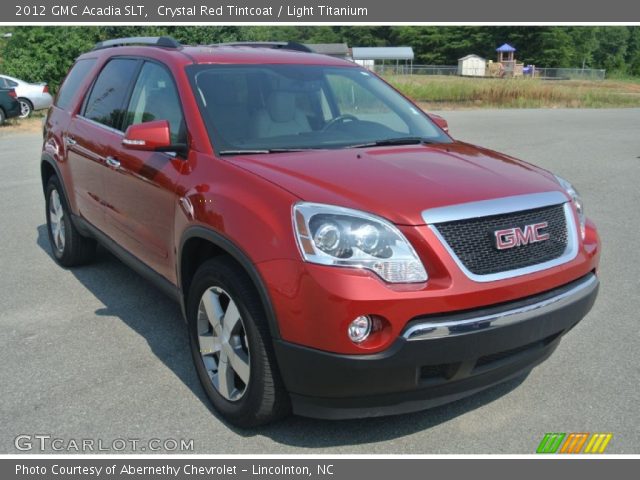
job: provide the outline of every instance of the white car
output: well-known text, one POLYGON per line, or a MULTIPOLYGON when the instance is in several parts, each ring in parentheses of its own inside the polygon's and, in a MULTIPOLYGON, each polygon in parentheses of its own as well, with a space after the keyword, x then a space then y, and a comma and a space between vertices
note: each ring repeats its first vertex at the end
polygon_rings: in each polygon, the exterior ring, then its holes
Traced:
POLYGON ((53 99, 46 83, 33 84, 11 77, 4 75, 0 75, 0 88, 15 89, 21 109, 20 118, 27 118, 33 111, 47 109, 53 104, 53 99))

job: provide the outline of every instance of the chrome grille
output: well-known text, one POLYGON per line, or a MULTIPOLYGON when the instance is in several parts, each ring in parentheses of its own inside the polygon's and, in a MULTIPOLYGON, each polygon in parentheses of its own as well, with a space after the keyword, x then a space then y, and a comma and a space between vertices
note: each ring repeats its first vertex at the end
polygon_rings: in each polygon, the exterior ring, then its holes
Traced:
POLYGON ((564 205, 560 204, 540 208, 503 214, 438 223, 434 227, 467 270, 475 275, 487 275, 524 268, 557 259, 566 252, 568 244, 568 233, 564 205), (528 225, 547 221, 548 226, 543 232, 549 234, 549 240, 518 246, 504 250, 497 250, 495 242, 495 231, 517 227, 521 229, 528 225))

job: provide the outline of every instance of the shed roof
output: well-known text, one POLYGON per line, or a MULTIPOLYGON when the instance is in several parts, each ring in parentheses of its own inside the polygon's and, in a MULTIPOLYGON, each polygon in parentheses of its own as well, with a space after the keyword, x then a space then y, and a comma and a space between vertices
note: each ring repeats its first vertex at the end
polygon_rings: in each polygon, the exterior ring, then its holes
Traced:
POLYGON ((304 44, 316 53, 330 55, 338 55, 347 56, 349 53, 349 49, 347 43, 324 43, 320 44, 304 44))
POLYGON ((497 52, 515 52, 516 50, 515 48, 510 45, 506 43, 496 49, 497 52))
POLYGON ((467 55, 458 59, 460 61, 472 58, 475 58, 485 61, 485 59, 475 54, 470 54, 468 55, 467 55))
POLYGON ((412 47, 352 47, 352 56, 354 60, 414 60, 414 53, 412 47))

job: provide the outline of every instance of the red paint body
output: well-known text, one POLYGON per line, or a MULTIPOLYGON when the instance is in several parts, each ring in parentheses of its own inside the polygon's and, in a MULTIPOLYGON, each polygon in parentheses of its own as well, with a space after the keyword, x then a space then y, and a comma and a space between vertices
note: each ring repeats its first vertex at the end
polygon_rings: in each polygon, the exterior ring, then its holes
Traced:
MULTIPOLYGON (((151 58, 166 66, 175 80, 186 122, 189 150, 183 159, 160 152, 122 147, 123 133, 109 130, 77 115, 95 74, 114 53, 114 49, 97 50, 81 56, 98 60, 77 91, 70 113, 54 106, 47 119, 44 152, 55 160, 73 213, 86 220, 171 283, 182 289, 179 260, 183 234, 187 228, 196 224, 216 232, 233 242, 251 261, 266 286, 283 340, 326 351, 355 355, 386 350, 412 317, 470 309, 519 299, 558 287, 596 270, 600 254, 599 238, 593 223, 588 222, 575 259, 560 266, 518 277, 484 283, 475 282, 465 276, 420 216, 425 209, 509 196, 552 191, 564 192, 549 172, 502 154, 460 142, 443 145, 380 147, 368 149, 296 152, 273 155, 248 155, 220 158, 215 155, 184 68, 194 63, 285 63, 359 66, 326 56, 248 48, 187 47, 178 51, 146 47, 118 47, 116 55, 151 58), (430 274, 427 283, 414 285, 392 285, 363 270, 322 266, 304 262, 296 245, 291 220, 292 205, 300 200, 341 206, 367 211, 392 221, 409 240, 430 274), (358 346, 350 341, 345 334, 349 322, 363 313, 385 319, 385 327, 358 346), (119 171, 109 167, 107 157, 116 157, 122 166, 119 171), (64 137, 72 137, 78 143, 70 148, 64 137)), ((161 144, 168 142, 162 126, 132 126, 130 139, 142 135, 161 144)))

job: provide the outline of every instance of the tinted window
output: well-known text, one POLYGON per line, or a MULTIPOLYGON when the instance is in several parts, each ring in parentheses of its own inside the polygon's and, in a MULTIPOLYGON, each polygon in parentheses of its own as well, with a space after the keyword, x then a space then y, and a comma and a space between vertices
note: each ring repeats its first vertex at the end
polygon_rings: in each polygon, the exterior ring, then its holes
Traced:
POLYGON ((371 143, 404 141, 408 142, 447 143, 451 141, 426 115, 373 74, 357 67, 340 67, 315 65, 199 65, 187 68, 205 122, 216 150, 221 153, 231 153, 246 150, 346 148, 371 143))
POLYGON ((7 88, 11 89, 17 87, 18 85, 17 83, 9 79, 4 77, 0 77, 0 88, 7 88))
POLYGON ((122 121, 124 105, 129 85, 134 75, 138 64, 138 60, 128 59, 116 59, 110 61, 102 70, 99 74, 86 104, 84 115, 87 118, 110 127, 119 129, 122 121))
POLYGON ((56 102, 56 105, 61 108, 67 110, 69 109, 72 101, 79 88, 81 83, 95 63, 95 59, 79 60, 73 67, 69 73, 59 91, 56 102))
POLYGON ((171 74, 163 67, 153 62, 146 62, 141 70, 128 107, 123 130, 130 125, 157 120, 165 120, 169 121, 172 143, 186 143, 184 120, 178 95, 171 74))

